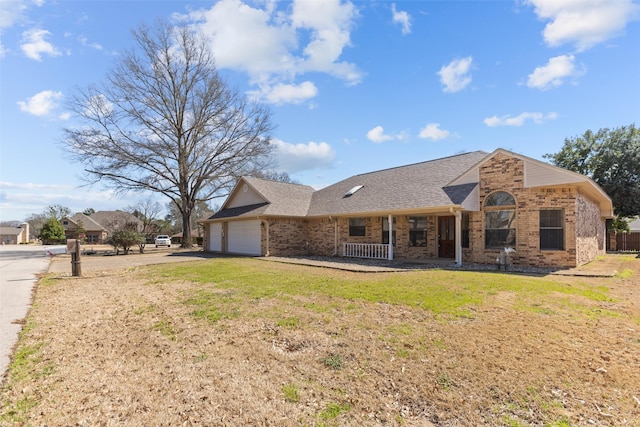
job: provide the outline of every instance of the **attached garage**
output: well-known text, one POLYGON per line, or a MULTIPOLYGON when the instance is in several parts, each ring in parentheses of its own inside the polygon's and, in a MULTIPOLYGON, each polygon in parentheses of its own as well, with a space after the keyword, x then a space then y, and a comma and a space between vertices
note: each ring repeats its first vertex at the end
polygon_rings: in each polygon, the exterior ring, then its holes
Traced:
POLYGON ((253 255, 259 256, 262 255, 261 246, 261 225, 259 220, 252 220, 248 221, 243 221, 229 222, 227 228, 227 252, 236 254, 253 255))
POLYGON ((222 252, 222 223, 213 223, 209 228, 209 235, 207 240, 208 242, 208 250, 215 252, 222 252))

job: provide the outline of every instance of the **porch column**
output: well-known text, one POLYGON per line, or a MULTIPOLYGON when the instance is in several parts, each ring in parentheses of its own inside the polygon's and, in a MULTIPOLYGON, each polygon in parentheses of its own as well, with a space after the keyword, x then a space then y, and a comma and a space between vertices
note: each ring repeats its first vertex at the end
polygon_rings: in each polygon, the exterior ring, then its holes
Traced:
POLYGON ((458 267, 462 265, 462 238, 461 234, 462 230, 462 213, 459 211, 451 211, 454 215, 455 219, 455 263, 458 267))
POLYGON ((389 232, 388 239, 389 242, 388 247, 388 260, 393 260, 393 217, 392 215, 388 215, 388 223, 389 227, 388 234, 389 232))

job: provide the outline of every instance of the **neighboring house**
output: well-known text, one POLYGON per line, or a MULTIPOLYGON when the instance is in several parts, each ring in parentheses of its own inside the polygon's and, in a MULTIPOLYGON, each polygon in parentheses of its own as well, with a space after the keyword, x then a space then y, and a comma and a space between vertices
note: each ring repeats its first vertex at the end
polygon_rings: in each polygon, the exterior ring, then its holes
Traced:
POLYGON ((143 223, 133 215, 127 212, 119 211, 100 211, 87 215, 79 212, 71 217, 64 217, 61 222, 65 230, 66 239, 83 239, 86 243, 105 244, 110 234, 115 231, 123 229, 132 229, 136 231, 142 231, 143 223))
POLYGON ((219 212, 202 222, 205 227, 205 251, 268 256, 345 256, 388 259, 425 260, 440 258, 449 259, 458 263, 494 263, 505 247, 516 249, 511 255, 513 264, 549 267, 572 267, 586 263, 605 252, 605 220, 613 217, 611 198, 593 181, 582 175, 499 148, 492 153, 478 151, 354 176, 318 191, 307 186, 267 181, 251 177, 241 177, 219 212))
MULTIPOLYGON (((199 235, 199 231, 197 230, 192 230, 191 232, 192 242, 193 244, 202 245, 203 240, 202 236, 199 235)), ((183 240, 183 232, 179 232, 170 236, 171 238, 172 243, 177 244, 182 244, 183 240)))
POLYGON ((23 223, 16 227, 0 227, 0 241, 3 244, 24 244, 29 243, 29 223, 23 223))

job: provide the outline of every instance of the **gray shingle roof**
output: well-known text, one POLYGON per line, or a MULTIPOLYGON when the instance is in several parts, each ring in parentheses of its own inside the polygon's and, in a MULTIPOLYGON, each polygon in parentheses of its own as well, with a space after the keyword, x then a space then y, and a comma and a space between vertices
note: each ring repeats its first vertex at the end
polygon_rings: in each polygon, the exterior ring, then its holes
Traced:
POLYGON ((70 218, 69 218, 77 227, 81 223, 84 230, 89 231, 104 231, 106 227, 104 227, 89 216, 82 213, 77 213, 70 218))
POLYGON ((312 196, 315 190, 310 186, 273 181, 252 177, 242 177, 246 182, 270 203, 265 209, 264 214, 278 216, 305 216, 308 211, 312 196))
POLYGON ((451 186, 443 187, 443 189, 447 195, 454 204, 461 204, 468 196, 471 192, 479 183, 469 183, 467 184, 453 185, 451 186))
POLYGON ((263 215, 270 204, 266 202, 264 203, 254 204, 250 205, 223 209, 217 212, 208 219, 219 219, 224 218, 243 217, 251 217, 256 216, 263 215))
POLYGON ((236 186, 230 198, 244 181, 267 202, 244 206, 229 208, 224 208, 207 219, 255 217, 263 215, 278 216, 303 217, 307 214, 314 189, 310 186, 273 181, 247 176, 242 178, 236 186))
POLYGON ((9 236, 18 236, 24 229, 20 227, 0 227, 0 235, 9 236))
POLYGON ((445 187, 450 182, 485 158, 488 153, 481 151, 477 151, 444 158, 357 175, 320 190, 316 191, 309 186, 271 181, 253 177, 243 177, 230 196, 231 198, 242 182, 246 182, 267 202, 232 208, 224 208, 208 219, 239 218, 248 218, 260 216, 291 216, 296 217, 358 214, 443 207, 459 204, 468 196, 476 184, 467 184, 445 187), (352 195, 345 197, 346 192, 357 186, 364 186, 352 195))
POLYGON ((459 198, 462 193, 472 191, 469 186, 452 190, 457 201, 453 201, 443 188, 450 182, 486 157, 488 153, 481 151, 477 151, 458 155, 354 176, 318 191, 314 192, 308 216, 340 215, 358 213, 370 213, 447 206, 461 203, 459 198), (343 197, 346 192, 358 185, 365 186, 350 197, 343 197))

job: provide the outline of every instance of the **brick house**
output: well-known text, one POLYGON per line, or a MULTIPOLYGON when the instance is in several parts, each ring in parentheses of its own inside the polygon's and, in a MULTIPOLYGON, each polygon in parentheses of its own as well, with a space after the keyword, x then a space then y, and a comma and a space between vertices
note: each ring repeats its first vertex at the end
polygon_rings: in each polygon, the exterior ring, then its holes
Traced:
POLYGON ((492 153, 478 151, 354 176, 317 191, 308 186, 268 181, 248 176, 240 179, 219 212, 202 222, 205 228, 205 251, 265 256, 337 256, 416 260, 444 258, 456 263, 493 263, 506 246, 516 250, 511 255, 513 264, 549 267, 572 267, 584 264, 605 252, 605 220, 613 217, 612 202, 605 192, 588 177, 499 148, 492 153))
POLYGON ((130 213, 121 211, 98 211, 88 215, 81 213, 77 213, 70 217, 66 217, 62 219, 61 223, 65 231, 65 235, 67 239, 83 239, 85 243, 104 244, 107 240, 110 234, 117 230, 124 229, 130 229, 141 232, 143 224, 140 220, 130 213))

